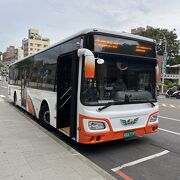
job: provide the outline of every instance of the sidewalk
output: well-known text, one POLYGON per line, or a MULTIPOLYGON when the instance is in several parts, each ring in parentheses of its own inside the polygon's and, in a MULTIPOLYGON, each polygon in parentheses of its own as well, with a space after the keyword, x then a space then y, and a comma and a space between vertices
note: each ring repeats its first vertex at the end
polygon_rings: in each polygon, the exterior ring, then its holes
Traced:
POLYGON ((27 117, 18 109, 14 107, 10 104, 6 102, 0 101, 0 180, 72 180, 84 180, 88 179, 92 180, 115 179, 110 175, 73 149, 56 137, 44 129, 34 121, 27 117))

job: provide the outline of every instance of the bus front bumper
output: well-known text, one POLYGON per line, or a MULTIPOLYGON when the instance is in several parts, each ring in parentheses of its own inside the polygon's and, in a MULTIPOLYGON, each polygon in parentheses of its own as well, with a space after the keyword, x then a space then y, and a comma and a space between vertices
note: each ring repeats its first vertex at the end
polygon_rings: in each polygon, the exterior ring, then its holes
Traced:
POLYGON ((155 124, 147 125, 146 127, 134 129, 123 131, 111 131, 113 130, 108 131, 95 133, 85 132, 83 129, 79 128, 79 143, 86 144, 93 144, 105 142, 110 141, 122 139, 126 139, 125 134, 125 133, 132 132, 134 133, 132 137, 134 136, 136 137, 141 136, 145 134, 154 133, 158 131, 158 123, 153 123, 155 124))

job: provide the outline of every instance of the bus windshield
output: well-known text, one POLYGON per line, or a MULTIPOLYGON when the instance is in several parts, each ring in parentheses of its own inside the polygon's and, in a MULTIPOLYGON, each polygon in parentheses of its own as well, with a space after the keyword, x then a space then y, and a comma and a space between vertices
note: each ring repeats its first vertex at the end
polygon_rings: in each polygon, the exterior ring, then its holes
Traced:
POLYGON ((137 103, 153 101, 156 101, 155 84, 155 67, 156 63, 155 60, 135 57, 130 57, 118 55, 106 54, 101 54, 97 53, 94 55, 102 59, 97 59, 95 63, 95 78, 85 78, 85 68, 83 64, 81 87, 81 102, 85 105, 105 105, 109 103, 120 104, 137 103))

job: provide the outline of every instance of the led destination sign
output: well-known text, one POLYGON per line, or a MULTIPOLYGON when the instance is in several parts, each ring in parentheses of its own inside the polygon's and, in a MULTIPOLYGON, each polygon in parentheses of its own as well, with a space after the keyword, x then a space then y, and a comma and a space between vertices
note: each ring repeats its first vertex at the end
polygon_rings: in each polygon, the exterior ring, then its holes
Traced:
POLYGON ((108 52, 122 54, 139 56, 150 57, 156 57, 155 49, 155 45, 154 43, 150 43, 138 40, 134 40, 119 38, 110 37, 98 35, 94 35, 94 51, 99 52, 108 52))
POLYGON ((96 39, 95 42, 95 46, 110 48, 118 48, 118 46, 121 45, 117 42, 110 41, 101 39, 96 39))

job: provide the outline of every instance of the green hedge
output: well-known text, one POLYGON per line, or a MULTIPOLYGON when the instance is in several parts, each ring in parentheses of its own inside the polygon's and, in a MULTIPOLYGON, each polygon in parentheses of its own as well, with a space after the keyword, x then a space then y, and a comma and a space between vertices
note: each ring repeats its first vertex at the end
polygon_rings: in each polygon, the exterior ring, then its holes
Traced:
POLYGON ((180 84, 171 82, 170 80, 165 80, 164 85, 164 87, 170 88, 174 86, 180 86, 180 84))

